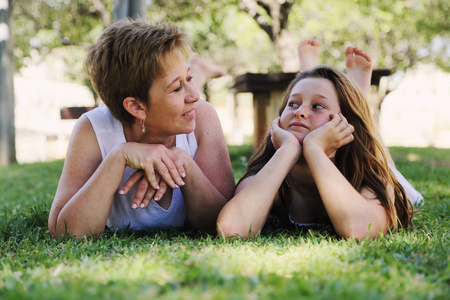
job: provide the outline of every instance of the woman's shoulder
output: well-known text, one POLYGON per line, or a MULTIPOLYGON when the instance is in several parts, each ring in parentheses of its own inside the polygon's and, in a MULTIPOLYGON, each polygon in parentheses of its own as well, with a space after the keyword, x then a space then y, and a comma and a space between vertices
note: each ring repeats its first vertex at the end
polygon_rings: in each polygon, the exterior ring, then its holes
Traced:
POLYGON ((212 105, 206 101, 201 99, 197 102, 196 113, 196 127, 194 131, 197 142, 201 142, 202 137, 220 132, 223 136, 221 125, 216 111, 212 105))

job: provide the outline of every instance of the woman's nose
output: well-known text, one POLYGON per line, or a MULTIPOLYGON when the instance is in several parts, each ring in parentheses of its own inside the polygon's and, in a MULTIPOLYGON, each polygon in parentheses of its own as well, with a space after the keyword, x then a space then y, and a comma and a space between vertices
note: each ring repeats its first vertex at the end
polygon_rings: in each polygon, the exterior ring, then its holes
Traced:
POLYGON ((199 100, 200 98, 200 96, 195 86, 192 82, 188 82, 187 84, 186 82, 186 89, 185 102, 195 102, 199 100))

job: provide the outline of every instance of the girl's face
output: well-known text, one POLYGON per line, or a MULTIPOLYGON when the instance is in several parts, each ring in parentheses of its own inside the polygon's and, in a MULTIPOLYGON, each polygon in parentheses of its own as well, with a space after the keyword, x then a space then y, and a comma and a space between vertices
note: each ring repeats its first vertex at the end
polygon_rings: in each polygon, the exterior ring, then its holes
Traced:
POLYGON ((169 57, 166 63, 165 75, 158 78, 154 81, 150 89, 150 100, 148 108, 148 113, 146 121, 146 127, 150 134, 161 136, 169 136, 179 134, 192 132, 195 128, 195 111, 196 103, 199 99, 199 94, 192 80, 189 66, 187 65, 183 56, 179 51, 174 51, 169 57))
POLYGON ((306 78, 299 81, 293 88, 290 94, 285 108, 280 119, 280 127, 292 133, 302 143, 306 135, 315 129, 330 121, 332 114, 340 112, 337 93, 331 81, 323 78, 306 78))

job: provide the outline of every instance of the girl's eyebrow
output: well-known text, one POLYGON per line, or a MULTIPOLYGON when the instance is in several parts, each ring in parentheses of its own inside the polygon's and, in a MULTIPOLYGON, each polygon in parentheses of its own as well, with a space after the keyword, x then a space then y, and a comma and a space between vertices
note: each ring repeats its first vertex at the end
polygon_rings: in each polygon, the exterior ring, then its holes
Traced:
MULTIPOLYGON (((313 94, 311 98, 315 99, 318 98, 323 99, 327 101, 329 101, 329 99, 325 96, 321 94, 313 94)), ((296 94, 292 94, 289 96, 289 100, 290 99, 294 97, 302 97, 302 94, 301 93, 297 93, 296 94)))

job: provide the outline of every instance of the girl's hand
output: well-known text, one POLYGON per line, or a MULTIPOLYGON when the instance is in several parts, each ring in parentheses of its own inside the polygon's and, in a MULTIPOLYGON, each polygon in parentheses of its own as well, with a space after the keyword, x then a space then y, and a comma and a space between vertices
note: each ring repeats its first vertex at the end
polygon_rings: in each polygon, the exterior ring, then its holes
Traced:
POLYGON ((135 209, 139 208, 146 208, 152 199, 156 201, 160 200, 163 196, 167 190, 167 185, 165 181, 161 180, 161 176, 157 173, 155 174, 156 178, 159 183, 160 188, 156 190, 150 185, 146 175, 143 170, 138 170, 132 174, 122 187, 118 194, 125 195, 140 179, 141 181, 136 192, 136 194, 130 206, 135 209))
POLYGON ((174 189, 185 184, 181 177, 185 177, 185 170, 182 162, 174 152, 160 144, 155 145, 151 144, 131 143, 126 143, 124 147, 124 153, 126 165, 137 170, 143 170, 151 187, 155 190, 161 189, 160 183, 161 179, 169 186, 174 189), (156 173, 158 173, 161 178, 157 177, 156 173))
POLYGON ((320 147, 328 157, 332 158, 335 154, 338 149, 343 146, 349 143, 354 139, 353 135, 354 127, 348 123, 345 117, 340 113, 338 114, 333 114, 331 120, 320 127, 314 130, 307 135, 303 141, 303 145, 305 149, 311 147, 320 147))
POLYGON ((300 143, 294 135, 286 130, 282 129, 279 125, 280 116, 272 122, 270 133, 271 135, 271 140, 275 150, 277 150, 282 147, 285 146, 293 147, 298 153, 298 156, 301 156, 302 148, 301 144, 300 143))

